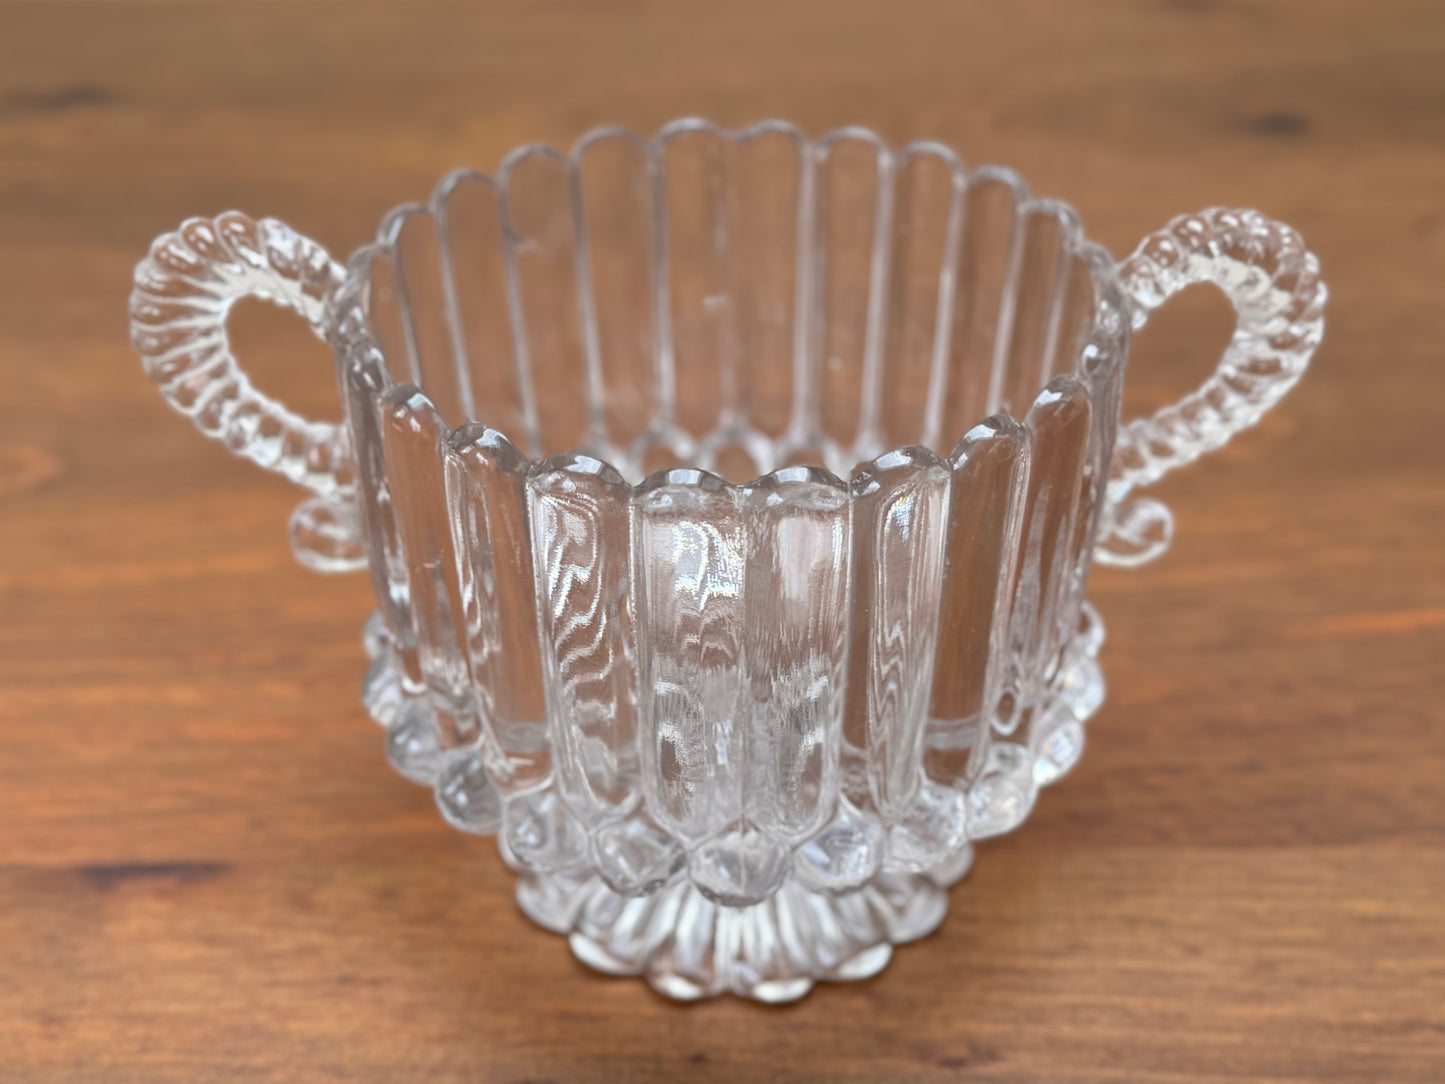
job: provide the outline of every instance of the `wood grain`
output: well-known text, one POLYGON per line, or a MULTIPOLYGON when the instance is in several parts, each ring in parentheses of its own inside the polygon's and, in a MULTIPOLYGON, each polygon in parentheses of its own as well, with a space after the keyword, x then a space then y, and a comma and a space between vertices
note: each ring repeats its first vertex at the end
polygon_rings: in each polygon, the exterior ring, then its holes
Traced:
MULTIPOLYGON (((1445 1075, 1445 560, 1445 9, 1438 4, 1036 0, 1006 5, 735 0, 730 3, 0 3, 0 912, 0 1078, 9 1081, 1212 1081, 1440 1081, 1445 1075), (781 1011, 726 1000, 680 1009, 633 981, 595 977, 518 914, 492 845, 448 830, 425 792, 394 777, 357 702, 365 578, 317 579, 291 564, 283 526, 300 494, 197 438, 143 379, 125 338, 128 273, 150 239, 188 215, 238 208, 281 217, 342 255, 366 239, 382 212, 461 164, 488 168, 515 142, 570 139, 604 120, 645 128, 687 112, 735 123, 784 114, 815 132, 845 121, 875 125, 893 141, 935 135, 1077 204, 1089 232, 1119 254, 1174 213, 1217 203, 1257 207, 1297 225, 1321 257, 1333 295, 1326 343, 1304 383, 1260 428, 1157 488, 1180 520, 1176 548, 1152 568, 1097 574, 1091 591, 1112 632, 1104 658, 1112 690, 1082 763, 1015 836, 984 847, 942 930, 865 984, 826 988, 781 1011)), ((1206 372, 1228 332, 1217 300, 1181 299, 1136 343, 1130 410, 1176 397, 1206 372)), ((328 354, 282 314, 239 311, 240 352, 263 386, 313 415, 336 416, 328 354)))

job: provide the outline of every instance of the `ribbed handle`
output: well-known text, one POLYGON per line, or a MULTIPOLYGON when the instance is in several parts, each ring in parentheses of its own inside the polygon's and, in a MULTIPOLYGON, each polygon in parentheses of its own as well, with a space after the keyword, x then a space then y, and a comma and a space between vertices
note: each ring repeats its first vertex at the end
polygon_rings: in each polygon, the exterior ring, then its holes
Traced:
POLYGON ((307 420, 256 389, 235 361, 225 323, 232 305, 242 297, 257 297, 296 311, 324 341, 327 299, 345 273, 320 245, 273 219, 254 220, 236 211, 211 219, 189 218, 178 230, 158 237, 137 267, 130 301, 131 337, 148 373, 172 407, 189 417, 204 435, 223 442, 231 451, 312 490, 317 495, 299 506, 291 521, 291 542, 300 562, 318 571, 347 571, 365 564, 354 506, 351 456, 343 425, 307 420))
POLYGON ((1157 557, 1168 546, 1174 525, 1168 507, 1151 499, 1125 500, 1136 486, 1145 485, 1223 445, 1236 433, 1255 424, 1300 379, 1322 337, 1326 289, 1319 277, 1319 263, 1294 229, 1254 211, 1217 208, 1177 218, 1144 240, 1120 268, 1121 284, 1133 303, 1133 327, 1140 330, 1154 310, 1191 284, 1212 283, 1224 293, 1237 311, 1237 327, 1218 367, 1198 390, 1147 418, 1123 424, 1116 440, 1109 482, 1109 516, 1095 558, 1106 565, 1136 566, 1157 557))

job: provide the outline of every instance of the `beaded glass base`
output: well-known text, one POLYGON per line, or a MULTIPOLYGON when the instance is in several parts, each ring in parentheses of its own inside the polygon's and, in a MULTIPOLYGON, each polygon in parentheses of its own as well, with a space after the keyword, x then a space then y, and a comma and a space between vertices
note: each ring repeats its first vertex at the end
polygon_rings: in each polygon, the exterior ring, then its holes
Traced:
MULTIPOLYGON (((974 857, 970 839, 1007 832, 1026 819, 1039 789, 1067 773, 1083 751, 1084 725, 1102 703, 1105 687, 1097 662, 1103 627, 1086 603, 1072 664, 1056 684, 1030 745, 996 745, 993 762, 961 806, 952 795, 929 794, 943 809, 920 808, 923 839, 906 839, 905 850, 927 858, 889 861, 889 825, 841 797, 827 826, 789 852, 766 854, 738 839, 724 839, 723 875, 712 865, 718 848, 687 853, 646 820, 637 817, 589 828, 573 820, 550 782, 520 799, 502 803, 477 753, 442 751, 426 695, 405 693, 400 662, 378 613, 368 625, 366 644, 372 660, 363 694, 374 719, 387 728, 387 756, 403 777, 433 787, 446 820, 467 832, 497 833, 502 859, 521 876, 516 894, 521 908, 539 925, 566 936, 580 960, 609 974, 643 975, 661 992, 686 1000, 728 991, 772 1003, 800 997, 818 980, 840 981, 870 977, 888 963, 893 947, 933 932, 946 913, 948 888, 967 873, 974 857)), ((903 842, 911 823, 892 837, 903 842)))
POLYGON ((157 241, 135 274, 132 338, 167 398, 211 437, 314 491, 291 519, 293 549, 317 570, 369 569, 379 608, 368 626, 364 699, 401 774, 433 788, 445 819, 468 832, 497 833, 525 912, 601 971, 639 975, 678 999, 730 992, 772 1002, 801 996, 815 981, 865 978, 943 919, 947 888, 968 870, 974 841, 1012 830, 1082 752, 1085 723, 1102 702, 1101 623, 1083 598, 1093 560, 1132 566, 1163 552, 1173 527, 1167 508, 1129 494, 1250 425, 1298 379, 1322 332, 1318 265, 1293 231, 1254 212, 1216 210, 1175 220, 1120 266, 1084 236, 1067 205, 1030 198, 1018 176, 994 166, 968 171, 946 146, 920 142, 894 154, 869 132, 846 128, 814 142, 776 121, 735 133, 684 120, 645 140, 610 128, 587 136, 570 155, 528 146, 509 155, 494 179, 467 171, 445 178, 428 205, 399 207, 345 269, 288 226, 233 213, 189 222, 157 241), (1195 282, 1213 282, 1233 301, 1240 321, 1217 374, 1178 405, 1124 426, 1117 417, 1130 335, 1166 297, 1195 282), (234 361, 224 327, 230 304, 249 294, 295 308, 333 348, 345 412, 341 426, 307 422, 256 391, 234 361))

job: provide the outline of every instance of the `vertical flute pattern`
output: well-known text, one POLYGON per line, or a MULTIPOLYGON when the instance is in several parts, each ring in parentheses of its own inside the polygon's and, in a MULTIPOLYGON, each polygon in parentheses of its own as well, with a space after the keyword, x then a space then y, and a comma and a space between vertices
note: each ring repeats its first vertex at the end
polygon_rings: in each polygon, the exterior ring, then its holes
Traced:
POLYGON ((581 320, 572 163, 568 159, 546 148, 523 148, 504 162, 499 174, 506 219, 505 249, 508 265, 514 344, 530 390, 529 415, 535 420, 536 440, 544 456, 583 446, 592 430, 591 403, 595 401, 581 320))
POLYGON ((639 744, 644 789, 654 820, 683 840, 696 842, 735 823, 740 818, 748 758, 743 606, 746 542, 737 491, 719 478, 701 472, 677 470, 655 475, 637 489, 633 501, 633 582, 639 645, 639 744))
POLYGON ((1029 435, 1025 428, 1004 416, 985 421, 966 434, 948 460, 952 477, 940 607, 937 656, 929 713, 926 770, 929 778, 946 785, 961 785, 981 771, 988 750, 991 718, 1004 651, 1019 532, 1028 475, 1029 435))
POLYGON ((1089 467, 1089 448, 1092 410, 1087 387, 1071 374, 1054 378, 1037 398, 1025 421, 1031 440, 1031 459, 1002 667, 993 704, 994 741, 988 753, 981 780, 970 791, 970 834, 977 839, 1010 831, 1027 818, 1037 791, 1034 753, 1046 721, 1058 662, 1058 634, 1072 595, 1076 567, 1070 553, 1081 494, 1089 467))
POLYGON ((1089 571, 1105 511, 1109 473, 1122 394, 1123 365, 1129 330, 1122 292, 1113 273, 1113 261, 1098 246, 1080 244, 1072 257, 1060 333, 1062 342, 1070 345, 1070 354, 1055 364, 1069 364, 1089 391, 1090 411, 1088 446, 1080 476, 1078 500, 1066 557, 1063 593, 1056 616, 1053 642, 1043 669, 1053 691, 1030 730, 1029 743, 1034 756, 1034 780, 1039 785, 1050 783, 1069 770, 1082 753, 1084 738, 1083 724, 1098 708, 1104 695, 1103 678, 1095 660, 1102 640, 1102 626, 1084 602, 1089 571))
POLYGON ((932 143, 906 147, 896 166, 885 343, 881 395, 880 437, 884 447, 936 442, 949 337, 964 184, 962 166, 951 152, 932 143))
POLYGON ((604 446, 624 455, 655 423, 659 409, 655 302, 656 274, 654 255, 658 241, 655 230, 652 182, 645 144, 626 132, 606 131, 580 145, 577 156, 592 347, 597 356, 601 401, 598 405, 604 446))
POLYGON ((506 795, 533 787, 548 779, 551 761, 538 635, 538 620, 526 488, 529 461, 500 433, 475 422, 452 433, 445 454, 446 485, 459 570, 459 583, 466 642, 486 739, 483 760, 499 791, 506 795))
POLYGON ((529 438, 532 428, 527 412, 530 383, 524 384, 514 349, 504 251, 501 211, 493 181, 479 174, 465 171, 453 174, 442 183, 434 199, 450 295, 451 317, 460 385, 464 389, 468 419, 483 422, 523 443, 525 450, 535 455, 539 450, 529 438))
MULTIPOLYGON (((358 511, 368 552, 368 567, 381 618, 401 664, 401 679, 415 690, 422 682, 410 612, 408 577, 388 486, 379 404, 391 385, 381 350, 364 338, 359 309, 346 298, 341 307, 343 317, 337 328, 338 342, 336 359, 343 409, 355 461, 358 511)), ((358 259, 369 262, 365 253, 358 259)))
POLYGON ((964 226, 958 257, 957 290, 954 303, 947 386, 943 399, 942 440, 958 439, 982 417, 999 409, 990 399, 996 372, 1001 373, 1012 322, 1013 286, 1019 254, 1019 209, 1028 196, 1022 181, 1009 170, 985 166, 968 177, 964 205, 964 226))
POLYGON ((870 359, 876 360, 876 338, 882 318, 881 307, 873 302, 883 294, 890 198, 888 153, 872 134, 844 132, 825 138, 817 147, 813 265, 810 276, 812 307, 809 342, 811 383, 816 389, 816 401, 808 402, 806 414, 833 453, 831 468, 848 471, 853 461, 843 463, 858 441, 870 359))
POLYGON ((1060 613, 1059 665, 1065 665, 1065 655, 1072 650, 1095 545, 1098 538, 1121 403, 1124 368, 1130 330, 1123 294, 1116 280, 1112 258, 1097 245, 1082 244, 1071 265, 1071 282, 1063 327, 1076 347, 1067 362, 1088 389, 1091 407, 1088 456, 1082 473, 1079 501, 1071 543, 1068 594, 1060 613))
POLYGON ((1015 669, 1014 679, 1003 691, 1012 698, 1012 714, 1001 712, 995 722, 1006 734, 1021 730, 1020 740, 1027 743, 1028 731, 1052 675, 1053 650, 1057 641, 1060 609, 1069 595, 1073 564, 1070 548, 1088 452, 1091 409, 1087 389, 1076 377, 1058 376, 1039 396, 1025 420, 1033 442, 1028 492, 1021 530, 1015 594, 1009 629, 1009 661, 1015 669))
POLYGON ((636 690, 633 619, 629 593, 629 488, 613 467, 589 457, 564 452, 539 465, 528 481, 533 550, 535 554, 541 641, 555 769, 564 797, 580 816, 601 820, 627 811, 638 799, 635 721, 636 690))
POLYGON ((843 746, 846 793, 857 807, 875 810, 887 823, 897 819, 912 799, 920 781, 923 734, 933 671, 942 570, 949 472, 929 451, 918 447, 887 453, 860 470, 853 480, 852 566, 853 622, 843 746))
POLYGON ((847 486, 823 470, 799 467, 784 469, 750 486, 744 496, 750 538, 744 599, 752 748, 746 806, 750 821, 791 844, 808 839, 830 815, 837 792, 838 754, 848 642, 849 506, 847 486))
POLYGON ((737 350, 733 297, 729 287, 729 251, 734 242, 729 230, 727 188, 731 151, 729 141, 713 127, 684 123, 663 132, 658 139, 660 197, 664 218, 665 255, 664 300, 669 338, 664 345, 670 365, 670 387, 675 397, 672 419, 683 437, 699 440, 715 430, 724 430, 735 421, 737 402, 737 350))
POLYGON ((447 503, 442 464, 443 423, 423 393, 413 385, 401 384, 386 392, 381 403, 381 423, 386 469, 409 585, 409 600, 420 666, 436 712, 439 742, 446 748, 470 744, 477 736, 471 675, 466 656, 457 562, 447 515, 447 503))
POLYGON ((807 240, 798 233, 808 220, 801 212, 807 179, 803 137, 793 128, 782 125, 767 125, 745 131, 732 146, 733 168, 729 177, 727 213, 735 240, 729 253, 728 283, 735 305, 739 423, 772 439, 782 436, 791 420, 795 388, 794 356, 799 343, 801 308, 799 280, 807 240))
POLYGON ((448 316, 447 289, 436 220, 426 208, 406 206, 390 215, 381 232, 389 239, 395 262, 396 282, 407 349, 417 380, 448 427, 456 427, 469 419, 469 406, 463 394, 462 376, 454 352, 455 344, 448 316))
POLYGON ((1072 249, 1077 242, 1078 224, 1072 210, 1053 201, 1032 201, 1021 210, 1019 268, 1014 284, 1012 323, 1000 400, 993 408, 1019 418, 1055 370, 1054 362, 1072 249))
MULTIPOLYGON (((1082 370, 1082 351, 1095 329, 1096 314, 1102 301, 1099 273, 1089 246, 1082 241, 1075 229, 1066 240, 1055 320, 1057 328, 1050 366, 1043 376, 1043 384, 1063 373, 1076 373, 1093 389, 1093 385, 1082 370)), ((1099 251, 1106 261, 1108 255, 1099 251)))
POLYGON ((404 381, 420 384, 421 376, 409 343, 395 251, 390 242, 389 231, 383 230, 377 244, 362 250, 355 259, 365 268, 365 295, 364 306, 366 329, 380 350, 392 373, 404 381))

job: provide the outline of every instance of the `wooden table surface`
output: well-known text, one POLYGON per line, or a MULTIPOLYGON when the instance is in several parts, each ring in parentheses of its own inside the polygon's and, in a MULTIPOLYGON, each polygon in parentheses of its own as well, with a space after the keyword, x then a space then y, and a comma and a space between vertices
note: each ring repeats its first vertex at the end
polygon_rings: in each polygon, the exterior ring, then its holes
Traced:
MULTIPOLYGON (((1445 1069, 1445 9, 1438 4, 1123 0, 1008 4, 730 3, 149 3, 0 3, 0 1080, 9 1081, 1081 1081, 1442 1081, 1445 1069), (867 983, 825 987, 783 1010, 726 999, 679 1008, 634 981, 597 977, 521 916, 492 844, 446 828, 426 792, 397 778, 357 700, 367 579, 311 576, 292 563, 283 534, 298 492, 205 442, 163 406, 128 347, 124 312, 131 268, 151 238, 189 215, 234 207, 283 218, 342 255, 368 238, 381 214, 459 164, 489 168, 518 141, 569 141, 599 121, 642 127, 693 112, 733 124, 783 114, 816 133, 844 121, 872 124, 894 141, 929 135, 1021 170, 1038 192, 1074 201, 1090 233, 1119 254, 1174 213, 1218 203, 1259 207, 1298 226, 1321 257, 1332 293, 1326 342, 1301 387, 1256 430, 1157 488, 1179 517, 1176 547, 1153 567, 1096 574, 1091 591, 1111 630, 1104 657, 1111 690, 1082 763, 1016 835, 984 846, 942 929, 867 983)), ((1175 398, 1208 371, 1228 332, 1222 301, 1182 298, 1136 341, 1129 410, 1175 398)), ((253 303, 237 311, 238 350, 263 387, 312 415, 337 416, 328 353, 289 317, 253 303)))

